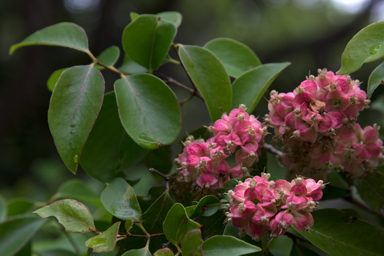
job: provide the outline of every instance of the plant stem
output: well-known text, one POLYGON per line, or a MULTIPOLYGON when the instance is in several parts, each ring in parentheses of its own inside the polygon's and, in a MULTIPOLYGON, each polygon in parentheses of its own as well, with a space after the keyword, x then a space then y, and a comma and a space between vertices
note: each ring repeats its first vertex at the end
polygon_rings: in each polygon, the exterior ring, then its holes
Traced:
POLYGON ((108 66, 98 61, 96 57, 89 51, 87 51, 87 53, 94 63, 95 64, 97 64, 111 71, 120 75, 121 76, 126 76, 128 75, 120 71, 113 66, 108 66))
POLYGON ((268 152, 278 156, 283 156, 284 154, 284 153, 280 151, 271 145, 270 144, 264 143, 264 147, 268 152))

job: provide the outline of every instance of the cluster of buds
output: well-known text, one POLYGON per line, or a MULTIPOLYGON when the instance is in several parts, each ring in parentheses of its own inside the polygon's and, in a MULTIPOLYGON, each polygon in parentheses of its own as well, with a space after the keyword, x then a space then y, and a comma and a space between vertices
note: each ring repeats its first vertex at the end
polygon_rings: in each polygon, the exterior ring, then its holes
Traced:
POLYGON ((284 154, 279 160, 288 168, 288 172, 292 177, 296 174, 312 177, 316 179, 324 179, 331 169, 344 170, 353 178, 363 175, 367 171, 372 171, 383 158, 382 149, 383 142, 379 139, 378 125, 370 126, 363 129, 356 123, 358 112, 368 107, 370 101, 364 91, 359 88, 360 82, 356 80, 351 80, 350 76, 336 75, 330 71, 319 69, 319 75, 315 78, 312 74, 292 92, 286 93, 279 93, 272 91, 268 106, 269 112, 265 119, 267 125, 275 129, 275 139, 282 141, 284 146, 284 154))
POLYGON ((190 135, 184 143, 184 151, 174 160, 180 172, 176 179, 177 183, 184 183, 183 187, 189 187, 186 183, 191 183, 193 189, 217 190, 227 181, 232 178, 241 177, 250 174, 250 168, 254 163, 258 162, 265 135, 267 134, 266 127, 263 128, 261 124, 253 115, 249 115, 246 111, 246 107, 242 104, 237 109, 233 109, 229 114, 223 114, 221 119, 217 120, 213 126, 208 127, 209 132, 213 132, 214 136, 206 141, 199 139, 196 140, 190 135), (236 164, 231 169, 226 160, 232 153, 235 153, 236 164))
POLYGON ((270 174, 262 173, 261 176, 256 176, 252 178, 247 178, 244 183, 240 182, 233 190, 228 191, 227 196, 229 200, 227 216, 226 222, 231 221, 240 231, 238 236, 242 237, 246 234, 252 237, 255 241, 259 241, 266 232, 269 232, 271 237, 276 237, 285 233, 288 228, 293 225, 299 230, 309 230, 314 224, 313 218, 311 212, 318 207, 318 200, 322 199, 323 194, 322 190, 325 186, 322 180, 316 181, 312 179, 307 179, 300 177, 294 178, 290 184, 287 180, 268 181, 270 174))

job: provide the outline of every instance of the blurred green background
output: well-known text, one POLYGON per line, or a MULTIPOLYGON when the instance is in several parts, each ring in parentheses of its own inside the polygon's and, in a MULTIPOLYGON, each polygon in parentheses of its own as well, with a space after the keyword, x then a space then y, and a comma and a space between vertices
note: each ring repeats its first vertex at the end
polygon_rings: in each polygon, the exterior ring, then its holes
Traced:
MULTIPOLYGON (((34 31, 59 22, 68 21, 77 23, 85 29, 89 37, 90 50, 96 55, 111 45, 121 46, 121 35, 124 28, 130 21, 130 12, 145 13, 156 13, 166 11, 178 11, 184 16, 175 43, 202 45, 213 38, 222 37, 229 37, 244 43, 252 48, 263 63, 291 61, 292 65, 284 71, 270 87, 282 92, 292 91, 309 73, 316 74, 318 68, 327 68, 334 71, 338 70, 343 49, 352 36, 370 23, 384 19, 384 1, 372 0, 203 0, 55 0, 0 0, 0 19, 0 149, 0 193, 8 200, 19 197, 26 197, 39 201, 47 201, 56 191, 59 185, 74 176, 65 168, 58 155, 48 128, 47 116, 50 94, 46 87, 46 82, 51 73, 58 69, 75 65, 89 64, 90 60, 85 54, 64 48, 37 46, 22 48, 12 56, 7 55, 11 45, 19 42, 34 31)), ((180 136, 185 136, 186 132, 210 123, 208 112, 200 99, 194 99, 183 106, 183 130, 180 136)), ((166 64, 158 72, 171 76, 185 84, 190 86, 190 82, 180 66, 166 64)), ((379 62, 364 65, 362 69, 352 75, 354 79, 364 81, 362 87, 366 89, 369 74, 379 62)), ((382 120, 381 112, 373 110, 365 110, 359 121, 367 125, 382 120)), ((86 179, 97 191, 103 185, 88 177, 83 171, 79 170, 76 178, 86 179)), ((107 91, 112 90, 114 80, 118 77, 110 72, 103 71, 106 81, 107 91)), ((262 117, 267 111, 267 101, 263 100, 255 111, 255 115, 262 117)), ((186 98, 187 94, 177 88, 173 88, 180 99, 186 98)), ((375 93, 376 97, 384 91, 380 88, 375 93)), ((177 155, 179 148, 174 147, 172 153, 177 155)), ((139 193, 146 194, 145 189, 139 193)))

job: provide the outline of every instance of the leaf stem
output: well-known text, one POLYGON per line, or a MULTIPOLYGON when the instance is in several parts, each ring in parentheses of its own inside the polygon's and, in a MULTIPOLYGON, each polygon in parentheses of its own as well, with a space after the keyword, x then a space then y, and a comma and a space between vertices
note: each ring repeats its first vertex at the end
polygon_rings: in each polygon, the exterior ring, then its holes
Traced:
POLYGON ((89 51, 87 51, 87 53, 94 63, 95 64, 97 64, 105 68, 106 69, 107 69, 120 75, 121 76, 126 76, 128 75, 120 71, 113 66, 108 66, 98 61, 96 57, 89 51))

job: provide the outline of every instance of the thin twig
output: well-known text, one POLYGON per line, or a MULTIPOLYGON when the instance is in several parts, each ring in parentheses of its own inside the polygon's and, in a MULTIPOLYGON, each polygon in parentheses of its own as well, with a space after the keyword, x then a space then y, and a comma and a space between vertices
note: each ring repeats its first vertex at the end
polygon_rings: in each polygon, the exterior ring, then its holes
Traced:
POLYGON ((149 171, 152 172, 153 172, 159 175, 165 179, 166 181, 169 180, 174 179, 174 177, 169 175, 166 175, 160 172, 153 168, 149 168, 149 171))
POLYGON ((160 77, 164 78, 165 79, 164 82, 169 83, 175 84, 176 85, 188 91, 192 94, 194 93, 194 90, 172 78, 172 77, 167 76, 161 73, 158 73, 160 77))
POLYGON ((264 143, 264 148, 269 152, 275 155, 279 156, 283 156, 284 154, 284 153, 280 151, 271 145, 266 143, 264 143))
POLYGON ((96 57, 89 51, 87 51, 87 53, 94 63, 99 65, 105 68, 106 69, 107 69, 120 75, 121 76, 125 76, 128 75, 120 71, 113 66, 108 66, 98 61, 96 57))

